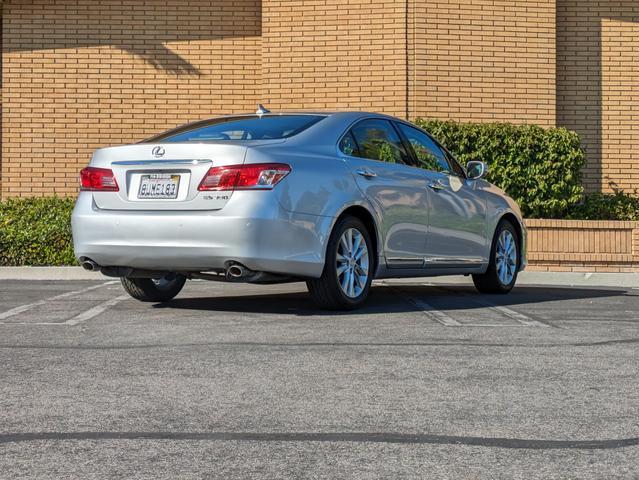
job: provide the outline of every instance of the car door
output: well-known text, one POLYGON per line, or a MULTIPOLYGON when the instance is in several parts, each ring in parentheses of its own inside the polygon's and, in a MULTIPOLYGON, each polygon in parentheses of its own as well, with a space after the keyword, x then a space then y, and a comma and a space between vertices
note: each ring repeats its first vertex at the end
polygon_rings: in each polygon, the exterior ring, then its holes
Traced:
POLYGON ((381 219, 380 226, 387 266, 391 268, 419 268, 423 267, 426 244, 426 233, 428 226, 428 192, 424 189, 422 176, 418 170, 407 165, 410 160, 410 156, 396 129, 388 119, 370 118, 358 121, 341 139, 339 148, 355 178, 357 184, 378 214, 381 219))
POLYGON ((398 128, 411 149, 417 167, 424 170, 426 181, 426 187, 430 192, 428 200, 429 219, 425 258, 426 266, 449 267, 477 266, 487 260, 486 203, 475 181, 467 179, 463 170, 452 156, 442 148, 426 133, 408 124, 397 122, 398 128))

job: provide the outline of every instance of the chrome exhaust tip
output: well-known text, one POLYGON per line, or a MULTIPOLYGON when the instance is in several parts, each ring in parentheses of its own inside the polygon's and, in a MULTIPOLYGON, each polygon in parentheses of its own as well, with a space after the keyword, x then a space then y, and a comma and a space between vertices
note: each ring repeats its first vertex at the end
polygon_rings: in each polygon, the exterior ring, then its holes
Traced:
POLYGON ((249 281, 259 273, 250 269, 239 263, 234 263, 228 262, 225 272, 225 276, 228 281, 249 281))
POLYGON ((241 278, 246 275, 247 270, 242 266, 237 264, 230 266, 227 270, 227 277, 237 279, 241 278))
POLYGON ((100 271, 101 267, 95 262, 89 259, 86 259, 81 262, 81 265, 85 270, 90 271, 100 271))

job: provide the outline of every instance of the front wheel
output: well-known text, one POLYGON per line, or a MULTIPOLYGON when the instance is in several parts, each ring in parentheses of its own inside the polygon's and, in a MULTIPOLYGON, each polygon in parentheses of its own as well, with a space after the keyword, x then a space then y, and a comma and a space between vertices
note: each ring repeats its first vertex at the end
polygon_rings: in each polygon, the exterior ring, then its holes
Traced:
POLYGON ((186 276, 175 274, 170 274, 159 279, 133 278, 121 277, 121 282, 124 288, 131 297, 143 302, 165 302, 170 300, 180 293, 186 281, 186 276))
POLYGON ((307 281, 307 286, 314 301, 322 308, 334 310, 344 310, 357 308, 365 301, 368 295, 372 281, 374 262, 372 244, 369 232, 365 226, 358 218, 349 216, 338 221, 333 230, 328 243, 324 270, 320 278, 307 281))
POLYGON ((509 221, 503 220, 497 227, 493 241, 491 250, 489 266, 486 273, 473 275, 472 277, 477 290, 483 293, 507 293, 511 291, 515 284, 517 279, 519 264, 519 244, 517 231, 509 221))

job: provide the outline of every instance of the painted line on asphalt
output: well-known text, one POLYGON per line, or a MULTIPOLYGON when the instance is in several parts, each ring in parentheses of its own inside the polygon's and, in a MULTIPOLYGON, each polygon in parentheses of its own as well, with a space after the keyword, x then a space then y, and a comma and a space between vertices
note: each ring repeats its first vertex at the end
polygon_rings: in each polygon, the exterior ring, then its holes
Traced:
MULTIPOLYGON (((424 284, 444 291, 451 292, 469 299, 474 302, 496 312, 500 313, 508 318, 516 321, 519 325, 475 325, 478 326, 521 326, 532 327, 549 328, 552 326, 534 319, 533 319, 526 315, 504 306, 498 305, 480 298, 477 298, 464 292, 459 292, 447 287, 431 284, 424 284)), ((474 326, 472 325, 466 324, 463 326, 474 326)))
POLYGON ((116 281, 109 281, 103 283, 82 289, 64 293, 28 304, 15 307, 7 311, 0 313, 0 320, 4 320, 11 317, 21 314, 31 309, 45 304, 49 302, 59 300, 84 293, 109 285, 119 283, 116 281))
POLYGON ((484 304, 490 309, 501 313, 506 316, 520 323, 521 325, 534 327, 549 328, 550 326, 548 325, 533 319, 519 312, 513 310, 506 307, 492 304, 488 302, 483 302, 479 302, 484 304))
POLYGON ((111 307, 130 297, 127 295, 123 295, 106 301, 99 304, 95 306, 90 309, 83 312, 68 320, 63 323, 64 325, 73 326, 83 323, 99 315, 104 312, 111 307))
POLYGON ((512 309, 494 304, 483 300, 477 299, 465 293, 457 291, 447 287, 429 283, 422 283, 422 285, 453 293, 470 299, 474 302, 486 308, 517 322, 516 324, 505 325, 503 324, 476 324, 462 323, 456 320, 446 313, 437 309, 423 300, 410 296, 395 285, 385 282, 380 284, 390 287, 397 292, 406 300, 421 310, 425 314, 437 322, 448 327, 477 327, 500 328, 525 327, 536 327, 549 328, 550 325, 540 322, 512 309))
POLYGON ((407 294, 394 286, 385 283, 386 286, 391 286, 391 288, 397 292, 407 301, 417 307, 420 311, 433 320, 447 327, 459 327, 464 325, 444 312, 436 309, 431 305, 424 301, 413 297, 407 294))

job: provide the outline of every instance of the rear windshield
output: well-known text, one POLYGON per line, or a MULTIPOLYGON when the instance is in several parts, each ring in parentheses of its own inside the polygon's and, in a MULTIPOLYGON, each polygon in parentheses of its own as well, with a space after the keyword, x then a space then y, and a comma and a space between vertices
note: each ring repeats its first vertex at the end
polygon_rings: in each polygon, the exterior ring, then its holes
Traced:
POLYGON ((147 140, 147 142, 201 142, 225 140, 253 140, 280 139, 290 137, 299 133, 326 117, 319 115, 265 115, 261 117, 257 116, 227 117, 199 122, 175 129, 147 140))

